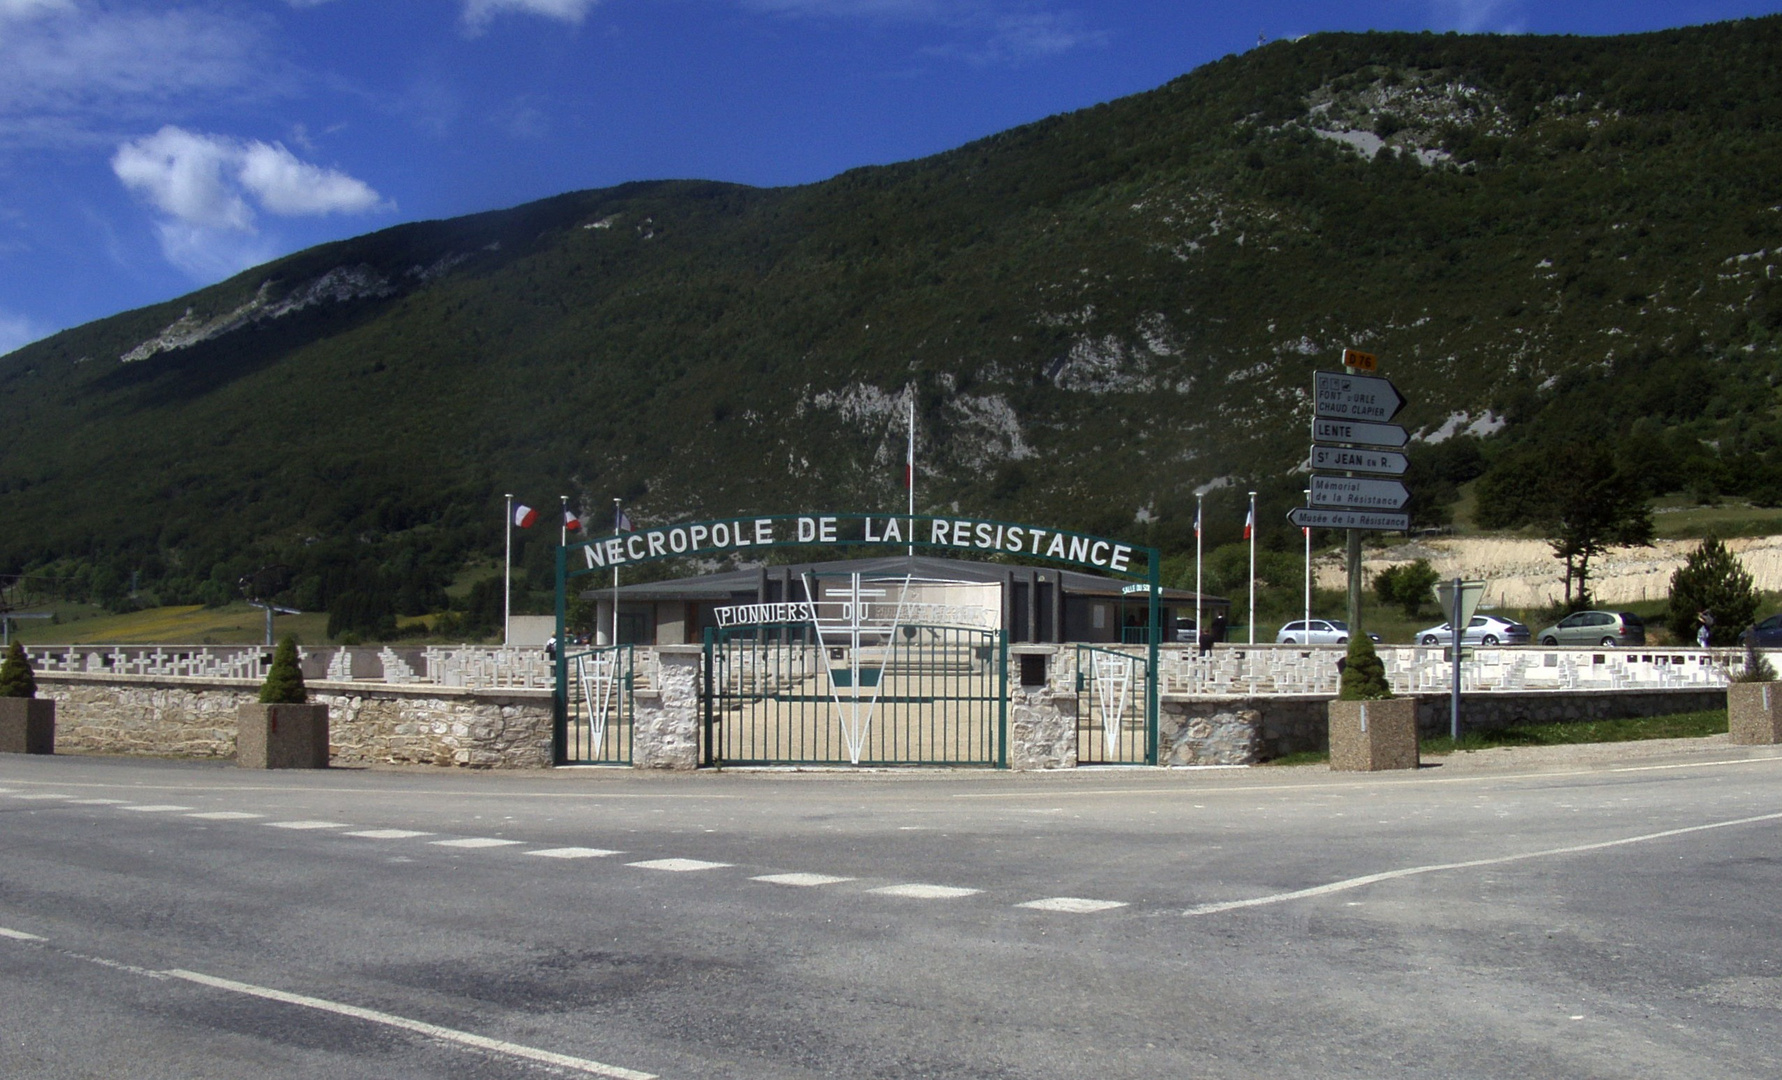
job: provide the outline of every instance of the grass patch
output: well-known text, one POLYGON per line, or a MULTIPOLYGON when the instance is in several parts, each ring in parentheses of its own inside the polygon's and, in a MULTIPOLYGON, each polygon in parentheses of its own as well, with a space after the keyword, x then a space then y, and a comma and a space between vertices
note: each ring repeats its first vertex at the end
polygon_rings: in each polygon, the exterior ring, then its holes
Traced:
POLYGON ((1420 753, 1437 756, 1459 751, 1509 746, 1539 746, 1703 737, 1728 732, 1728 722, 1725 708, 1653 717, 1562 723, 1521 725, 1490 732, 1465 732, 1458 744, 1445 735, 1423 739, 1420 743, 1420 753))
POLYGON ((1329 751, 1302 751, 1266 761, 1260 764, 1271 766, 1280 766, 1287 767, 1320 764, 1327 764, 1329 760, 1329 751))
MULTIPOLYGON (((123 615, 98 615, 58 624, 45 621, 19 624, 14 635, 27 644, 252 644, 264 641, 265 617, 263 610, 239 603, 216 609, 190 605, 155 608, 123 615)), ((274 623, 277 637, 293 632, 302 642, 319 643, 326 641, 327 613, 313 613, 296 616, 279 616, 274 623)))

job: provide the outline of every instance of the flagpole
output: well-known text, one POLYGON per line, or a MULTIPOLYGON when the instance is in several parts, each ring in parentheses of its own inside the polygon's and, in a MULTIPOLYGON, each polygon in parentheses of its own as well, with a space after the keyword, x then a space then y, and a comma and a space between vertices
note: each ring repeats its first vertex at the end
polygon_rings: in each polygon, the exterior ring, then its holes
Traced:
POLYGON ((504 615, 503 642, 504 648, 508 646, 510 638, 511 612, 511 571, 513 508, 513 497, 511 493, 506 493, 506 551, 504 565, 504 615))
POLYGON ((1203 525, 1202 512, 1203 494, 1196 492, 1195 534, 1196 538, 1195 610, 1195 630, 1197 647, 1204 633, 1204 625, 1202 621, 1202 537, 1203 525))
POLYGON ((1249 493, 1249 512, 1246 527, 1248 533, 1250 561, 1249 572, 1249 587, 1248 602, 1249 606, 1248 631, 1248 644, 1252 647, 1255 643, 1255 582, 1256 578, 1255 561, 1255 506, 1256 492, 1252 491, 1249 493))
POLYGON ((567 547, 567 525, 568 521, 567 500, 567 495, 560 495, 560 508, 561 512, 560 519, 560 546, 567 547))
POLYGON ((913 558, 913 538, 915 534, 914 516, 915 506, 914 475, 915 445, 915 424, 914 411, 915 395, 913 385, 909 389, 908 412, 908 436, 906 462, 906 484, 908 491, 909 539, 907 554, 913 558))
MULTIPOLYGON (((609 645, 616 647, 618 645, 619 609, 619 570, 617 561, 614 561, 612 568, 613 579, 612 608, 612 630, 609 645)), ((614 528, 614 537, 619 536, 622 511, 620 498, 614 498, 615 509, 614 528)))

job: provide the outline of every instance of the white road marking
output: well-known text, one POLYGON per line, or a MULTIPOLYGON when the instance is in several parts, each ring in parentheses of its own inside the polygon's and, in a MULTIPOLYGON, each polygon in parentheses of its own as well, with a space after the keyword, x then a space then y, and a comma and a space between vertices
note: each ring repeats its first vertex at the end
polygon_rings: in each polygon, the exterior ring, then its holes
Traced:
POLYGON ((730 864, 681 858, 666 858, 662 859, 641 861, 627 864, 634 867, 675 872, 687 872, 728 867, 730 864))
POLYGON ((350 831, 343 835, 374 839, 406 839, 432 835, 430 832, 390 828, 350 831))
POLYGON ((73 804, 78 805, 111 806, 124 804, 127 800, 107 798, 86 798, 82 799, 71 800, 73 804))
POLYGON ((833 876, 810 873, 787 873, 755 876, 751 880, 772 884, 803 887, 812 887, 847 882, 855 879, 849 877, 833 876))
POLYGON ((347 823, 318 820, 296 820, 292 821, 268 822, 262 823, 267 827, 296 830, 313 830, 347 828, 347 823))
POLYGON ((978 889, 914 883, 909 883, 872 889, 867 891, 877 894, 920 899, 941 899, 962 897, 976 894, 982 891, 978 889))
POLYGON ((40 936, 4 927, 0 927, 0 937, 23 941, 41 941, 45 939, 40 936))
POLYGON ((594 858, 611 856, 623 854, 621 851, 586 847, 563 847, 559 848, 540 849, 527 852, 524 854, 535 856, 564 859, 594 858))
POLYGON ((412 1032, 437 1039, 617 1080, 657 1080, 652 1074, 526 1046, 373 1010, 178 969, 170 969, 163 974, 200 985, 335 1014, 412 1032))
POLYGON ((213 811, 193 813, 185 815, 190 818, 204 820, 244 820, 261 818, 266 815, 256 813, 235 811, 213 811))
POLYGON ((120 805, 115 808, 120 810, 149 813, 156 813, 190 811, 192 807, 187 806, 160 804, 150 805, 120 805))
POLYGON ((27 800, 67 800, 73 797, 69 795, 56 793, 27 793, 25 794, 16 794, 11 797, 16 799, 27 800))
POLYGON ((432 845, 461 848, 485 848, 515 845, 523 843, 523 841, 507 839, 471 837, 466 838, 431 841, 432 845))
POLYGON ((1064 913, 1094 913, 1128 906, 1126 902, 1112 901, 1070 897, 1054 897, 1025 902, 1017 905, 1017 907, 1064 913))
POLYGON ((1556 856, 1589 852, 1711 830, 1778 820, 1782 820, 1782 812, 1669 830, 1612 840, 1481 859, 1403 868, 1334 882, 1310 888, 1249 899, 1199 905, 1185 910, 1184 915, 1202 915, 1269 905, 1345 891, 1380 882, 1444 871, 1482 867, 1556 856))

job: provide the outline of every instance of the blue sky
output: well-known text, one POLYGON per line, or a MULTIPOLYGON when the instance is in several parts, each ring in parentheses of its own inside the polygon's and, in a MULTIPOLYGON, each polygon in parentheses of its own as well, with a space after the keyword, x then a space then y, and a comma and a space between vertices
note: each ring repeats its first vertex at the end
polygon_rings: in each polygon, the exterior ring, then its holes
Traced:
POLYGON ((1245 4, 1173 0, 158 0, 0 0, 0 354, 57 329, 181 294, 277 255, 404 221, 451 216, 634 179, 700 177, 771 186, 816 181, 851 167, 917 157, 1057 112, 1148 89, 1208 61, 1270 39, 1326 30, 1401 29, 1600 34, 1647 30, 1782 11, 1782 0, 1262 0, 1245 4))

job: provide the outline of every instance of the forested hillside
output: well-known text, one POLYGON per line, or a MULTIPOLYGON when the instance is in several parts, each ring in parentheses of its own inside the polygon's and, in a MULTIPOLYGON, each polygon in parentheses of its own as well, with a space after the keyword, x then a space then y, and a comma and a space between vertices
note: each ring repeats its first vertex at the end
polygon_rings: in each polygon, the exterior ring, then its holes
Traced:
MULTIPOLYGON (((703 182, 634 183, 450 221, 411 224, 302 252, 183 298, 69 330, 0 359, 0 572, 32 571, 61 591, 123 605, 135 574, 143 601, 220 601, 255 567, 284 564, 281 598, 308 610, 353 607, 355 623, 441 608, 444 586, 469 558, 500 554, 503 492, 553 512, 560 493, 602 526, 621 495, 639 522, 767 509, 900 507, 904 394, 918 404, 921 508, 1042 521, 1181 550, 1192 544, 1193 491, 1209 483, 1209 540, 1236 530, 1243 490, 1259 488, 1270 530, 1301 489, 1310 375, 1348 345, 1372 350, 1411 400, 1420 519, 1439 520, 1455 487, 1500 459, 1583 437, 1610 444, 1652 487, 1782 498, 1782 430, 1775 384, 1782 373, 1782 18, 1617 38, 1317 34, 1226 58, 1153 91, 1010 131, 938 156, 774 191, 703 182)), ((554 527, 530 532, 521 558, 538 582, 554 527)))

